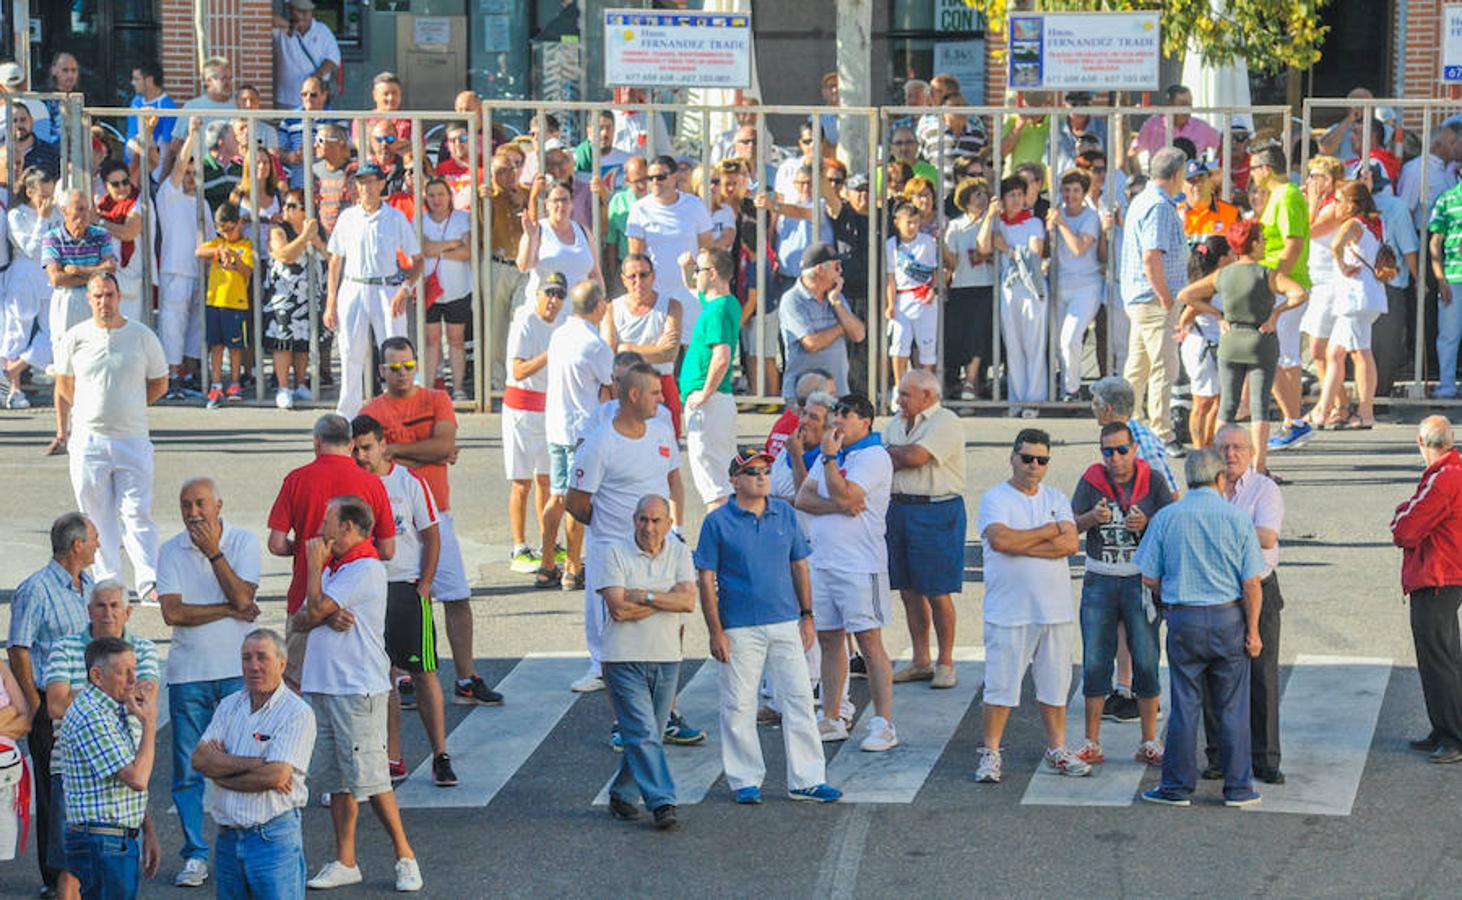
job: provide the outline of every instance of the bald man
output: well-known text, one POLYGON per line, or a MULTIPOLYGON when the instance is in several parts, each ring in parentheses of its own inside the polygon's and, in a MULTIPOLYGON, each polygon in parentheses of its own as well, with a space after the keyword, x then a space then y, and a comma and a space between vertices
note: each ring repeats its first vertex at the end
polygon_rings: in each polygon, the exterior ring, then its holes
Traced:
POLYGON ((1451 422, 1438 414, 1422 421, 1416 443, 1427 467, 1413 496, 1398 507, 1390 525, 1394 543, 1403 549, 1402 589, 1410 598, 1411 626, 1426 709, 1432 730, 1426 737, 1410 741, 1411 748, 1428 753, 1430 762, 1441 764, 1462 762, 1462 636, 1459 632, 1458 611, 1462 604, 1462 457, 1455 446, 1451 422))

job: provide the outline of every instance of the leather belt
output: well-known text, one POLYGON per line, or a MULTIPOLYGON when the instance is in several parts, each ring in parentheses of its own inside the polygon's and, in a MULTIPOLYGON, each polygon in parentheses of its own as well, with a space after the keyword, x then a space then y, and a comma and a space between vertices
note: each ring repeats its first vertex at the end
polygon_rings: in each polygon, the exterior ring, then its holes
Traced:
POLYGON ((347 280, 355 283, 367 285, 386 285, 390 281, 385 277, 368 277, 364 278, 351 276, 346 276, 347 280))
POLYGON ((1165 603, 1164 605, 1169 607, 1186 609, 1203 610, 1224 609, 1238 607, 1240 602, 1235 600, 1223 603, 1215 604, 1199 604, 1179 603, 1175 604, 1165 603))
POLYGON ((101 836, 116 837, 121 837, 129 839, 136 838, 139 834, 139 829, 134 827, 88 823, 76 824, 68 823, 67 827, 69 831, 101 836))
POLYGON ((960 495, 951 493, 937 496, 902 494, 890 494, 890 501, 903 504, 926 505, 960 499, 960 495))

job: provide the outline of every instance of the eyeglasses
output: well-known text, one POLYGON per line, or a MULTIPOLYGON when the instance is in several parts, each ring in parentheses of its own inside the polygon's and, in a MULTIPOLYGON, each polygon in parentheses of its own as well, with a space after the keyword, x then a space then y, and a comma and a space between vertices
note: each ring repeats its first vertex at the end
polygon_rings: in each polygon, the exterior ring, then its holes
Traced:
POLYGON ((802 145, 809 145, 813 143, 813 139, 809 137, 804 138, 799 138, 798 144, 802 145))
POLYGON ((373 136, 372 140, 378 143, 391 144, 396 141, 396 137, 393 135, 386 135, 382 136, 373 136))
POLYGON ((721 185, 721 180, 718 178, 714 178, 710 180, 710 185, 714 187, 721 185))
POLYGON ((626 279, 634 280, 651 277, 652 273, 650 270, 641 270, 639 271, 626 271, 622 272, 622 277, 626 279))
POLYGON ((1247 135, 1239 135, 1232 135, 1231 140, 1234 144, 1248 143, 1251 138, 1247 135))
POLYGON ((1019 457, 1024 464, 1029 465, 1033 463, 1042 467, 1047 466, 1050 460, 1050 456, 1046 455, 1038 455, 1021 453, 1019 457))
POLYGON ((754 477, 770 475, 770 468, 763 466, 754 466, 741 469, 739 474, 754 477))
POLYGON ((461 143, 467 142, 468 136, 464 134, 457 135, 450 135, 447 139, 452 142, 461 143))
POLYGON ((117 180, 109 179, 107 182, 108 186, 122 188, 127 186, 131 183, 129 178, 124 177, 123 179, 117 180))
POLYGON ((657 183, 665 181, 671 177, 669 173, 663 173, 659 174, 653 174, 647 175, 648 180, 657 183))
POLYGON ((1114 454, 1125 456, 1131 451, 1131 444, 1122 444, 1117 446, 1101 448, 1102 455, 1107 458, 1111 458, 1114 454))
POLYGON ((912 146, 917 145, 917 141, 913 139, 905 139, 901 140, 895 140, 891 142, 893 146, 912 146))
POLYGON ((414 371, 418 365, 415 360, 400 361, 402 362, 387 363, 383 364, 385 368, 392 372, 396 373, 414 371))

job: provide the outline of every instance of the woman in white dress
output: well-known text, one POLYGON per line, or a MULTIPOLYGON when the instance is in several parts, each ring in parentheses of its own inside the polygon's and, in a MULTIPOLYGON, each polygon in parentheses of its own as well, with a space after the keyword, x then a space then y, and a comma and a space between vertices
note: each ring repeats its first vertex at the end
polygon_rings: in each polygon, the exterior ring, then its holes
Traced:
POLYGON ((1328 426, 1350 429, 1369 429, 1375 425, 1374 403, 1377 381, 1377 368, 1371 348, 1372 325, 1388 309, 1384 280, 1377 275, 1378 256, 1384 243, 1382 222, 1369 190, 1362 181, 1344 182, 1337 194, 1337 205, 1343 223, 1336 232, 1331 246, 1340 276, 1334 294, 1335 322, 1329 337, 1326 377, 1318 408, 1330 410, 1325 421, 1328 426), (1347 353, 1354 367, 1357 401, 1355 412, 1351 415, 1345 389, 1345 364, 1347 353))

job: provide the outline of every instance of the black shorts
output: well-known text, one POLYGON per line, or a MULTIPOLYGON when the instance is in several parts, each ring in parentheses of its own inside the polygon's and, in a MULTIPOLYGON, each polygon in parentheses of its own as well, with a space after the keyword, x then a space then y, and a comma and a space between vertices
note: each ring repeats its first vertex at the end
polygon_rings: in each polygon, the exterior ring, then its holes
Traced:
POLYGON ((437 656, 435 648, 435 630, 430 599, 419 595, 416 582, 389 582, 388 589, 385 629, 385 646, 392 666, 410 673, 434 672, 437 668, 437 656))
POLYGON ((470 322, 472 317, 471 296, 469 295, 449 301, 439 301, 435 303, 426 310, 425 319, 428 324, 443 322, 456 325, 464 325, 470 322))

